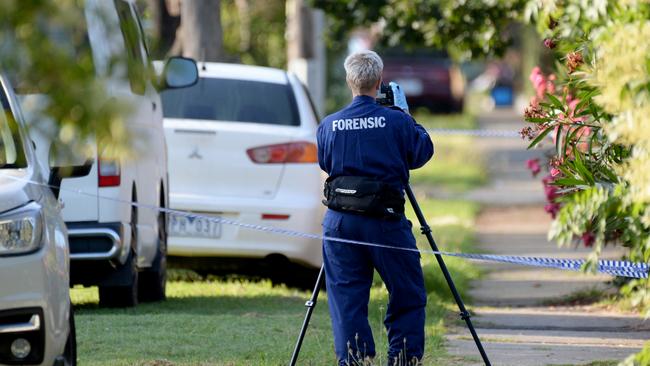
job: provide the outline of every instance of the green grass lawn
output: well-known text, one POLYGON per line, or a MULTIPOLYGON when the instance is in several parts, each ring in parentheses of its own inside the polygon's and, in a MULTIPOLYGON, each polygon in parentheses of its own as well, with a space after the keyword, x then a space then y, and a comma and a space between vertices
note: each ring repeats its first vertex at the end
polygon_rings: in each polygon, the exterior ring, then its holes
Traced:
POLYGON ((442 190, 447 192, 458 193, 466 191, 484 184, 487 179, 487 173, 483 167, 482 154, 473 146, 474 138, 467 136, 437 136, 433 133, 432 138, 435 150, 434 157, 423 167, 411 172, 411 183, 427 190, 442 190))
MULTIPOLYGON (((431 137, 434 144, 435 154, 431 161, 423 167, 412 172, 411 177, 411 183, 420 187, 426 191, 435 190, 442 190, 446 192, 459 193, 478 187, 486 182, 487 176, 480 151, 474 147, 475 140, 472 136, 442 135, 432 132, 431 137)), ((424 112, 416 112, 414 116, 418 122, 427 128, 438 128, 471 129, 477 128, 477 122, 475 117, 469 114, 435 115, 424 112)))
MULTIPOLYGON (((270 281, 254 282, 243 280, 213 281, 185 282, 169 282, 169 299, 164 303, 142 304, 133 309, 99 309, 96 289, 72 289, 72 299, 76 306, 80 365, 285 365, 288 361, 304 315, 304 303, 310 292, 272 285, 270 281)), ((427 334, 426 365, 439 365, 445 358, 443 347, 444 323, 456 310, 433 256, 424 254, 422 259, 429 298, 426 329, 427 334)), ((322 293, 304 344, 300 365, 331 365, 335 363, 326 294, 322 293)), ((471 222, 477 208, 466 203, 425 200, 420 204, 431 222, 443 217, 457 217, 458 222, 471 222)), ((384 358, 383 352, 386 348, 386 336, 382 323, 388 295, 378 280, 372 288, 369 315, 377 343, 378 358, 384 358)), ((448 250, 468 249, 474 237, 466 224, 434 225, 432 227, 439 245, 448 250)), ((478 274, 469 263, 448 258, 448 264, 460 288, 478 274)), ((421 234, 416 234, 420 247, 428 247, 421 234)))
POLYGON ((432 114, 424 110, 418 110, 413 113, 413 118, 421 125, 426 128, 464 129, 473 129, 477 127, 477 122, 475 117, 469 113, 459 114, 432 114))

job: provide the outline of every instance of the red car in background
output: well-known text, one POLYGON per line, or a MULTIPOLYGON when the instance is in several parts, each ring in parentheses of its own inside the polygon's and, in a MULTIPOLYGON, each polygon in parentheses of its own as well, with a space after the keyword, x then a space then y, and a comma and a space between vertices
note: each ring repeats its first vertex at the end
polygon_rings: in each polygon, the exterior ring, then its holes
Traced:
POLYGON ((462 112, 464 103, 465 81, 459 67, 453 63, 446 53, 441 51, 434 51, 422 49, 409 51, 399 49, 379 50, 384 62, 383 78, 385 82, 394 81, 398 83, 405 92, 410 109, 413 111, 423 106, 433 112, 452 113, 462 112))

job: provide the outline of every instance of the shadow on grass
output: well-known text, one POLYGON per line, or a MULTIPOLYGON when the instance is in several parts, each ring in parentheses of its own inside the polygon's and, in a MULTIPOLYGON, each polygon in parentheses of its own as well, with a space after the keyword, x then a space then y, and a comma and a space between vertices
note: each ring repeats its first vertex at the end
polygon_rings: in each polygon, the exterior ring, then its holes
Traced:
POLYGON ((166 301, 154 303, 141 303, 137 307, 121 309, 100 307, 97 302, 88 302, 75 305, 75 311, 79 314, 93 313, 98 315, 103 314, 143 315, 150 314, 156 314, 160 315, 169 314, 231 315, 278 314, 294 314, 302 312, 306 295, 257 295, 253 296, 239 295, 218 295, 213 296, 201 296, 169 297, 166 301))

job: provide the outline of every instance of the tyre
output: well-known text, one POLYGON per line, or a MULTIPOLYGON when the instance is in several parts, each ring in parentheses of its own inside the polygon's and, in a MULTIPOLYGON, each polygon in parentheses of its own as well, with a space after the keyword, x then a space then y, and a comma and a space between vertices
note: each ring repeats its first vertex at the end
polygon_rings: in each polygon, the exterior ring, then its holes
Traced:
POLYGON ((120 271, 131 272, 127 275, 131 277, 130 284, 118 286, 99 286, 99 304, 103 307, 135 307, 138 303, 138 290, 139 276, 136 265, 135 253, 132 251, 123 267, 120 271))
POLYGON ((122 266, 117 269, 115 275, 126 278, 124 285, 112 286, 99 286, 99 300, 100 306, 109 307, 135 307, 138 303, 138 290, 139 276, 137 266, 137 255, 135 251, 137 240, 137 209, 133 205, 131 215, 131 249, 126 262, 122 266))
POLYGON ((68 316, 68 330, 69 328, 68 338, 65 343, 65 348, 62 355, 57 357, 54 361, 54 366, 77 366, 77 334, 76 329, 74 323, 74 310, 72 307, 72 303, 70 303, 70 316, 68 316))
POLYGON ((166 299, 167 265, 167 241, 166 218, 164 212, 159 212, 158 219, 158 250, 153 262, 151 268, 147 269, 140 273, 139 284, 139 300, 146 302, 162 301, 166 299))
POLYGON ((66 343, 63 356, 63 366, 77 366, 77 353, 76 334, 76 330, 74 318, 74 312, 73 307, 74 306, 70 305, 69 322, 69 334, 66 343))

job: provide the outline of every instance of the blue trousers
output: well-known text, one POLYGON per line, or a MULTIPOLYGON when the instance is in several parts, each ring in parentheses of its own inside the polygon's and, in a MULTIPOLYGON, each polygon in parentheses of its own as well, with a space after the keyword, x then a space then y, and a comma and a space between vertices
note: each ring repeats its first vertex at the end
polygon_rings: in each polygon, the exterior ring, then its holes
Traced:
MULTIPOLYGON (((404 360, 421 359, 424 351, 424 331, 426 295, 419 253, 349 244, 324 240, 323 251, 329 307, 332 323, 336 355, 340 365, 356 365, 359 358, 375 357, 376 351, 371 329, 368 320, 368 306, 370 290, 375 268, 380 275, 389 293, 389 301, 384 322, 388 335, 389 346, 388 353, 389 360, 404 360)), ((327 236, 391 245, 397 247, 416 248, 415 238, 412 233, 410 224, 406 218, 396 221, 383 220, 359 215, 328 210, 323 220, 323 233, 327 236)))

